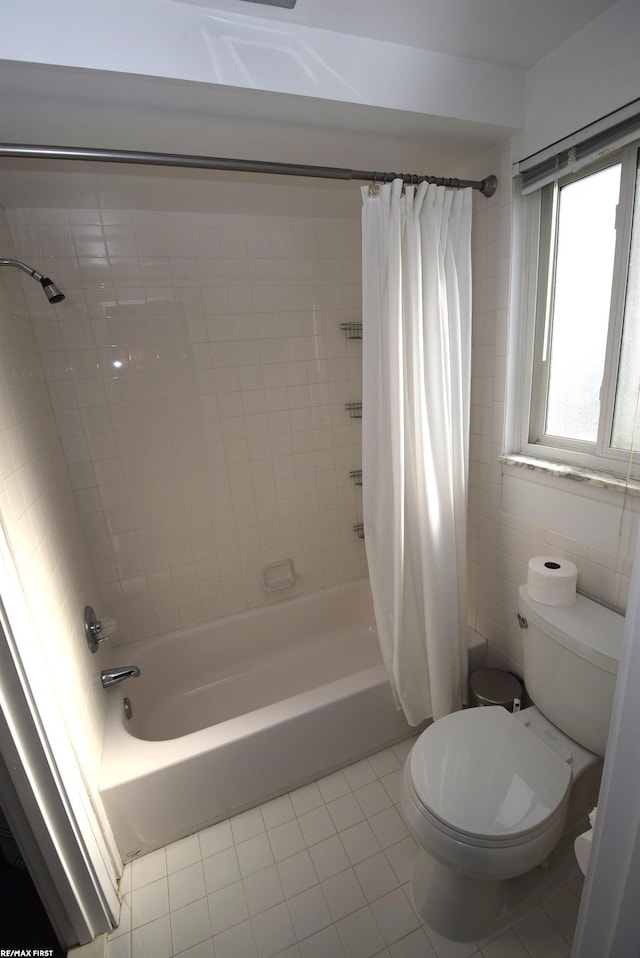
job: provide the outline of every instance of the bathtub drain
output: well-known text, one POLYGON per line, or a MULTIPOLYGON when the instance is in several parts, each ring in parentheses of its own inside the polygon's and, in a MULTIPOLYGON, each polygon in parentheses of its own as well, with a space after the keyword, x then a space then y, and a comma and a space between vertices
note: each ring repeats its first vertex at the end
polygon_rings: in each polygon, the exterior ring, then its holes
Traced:
POLYGON ((131 702, 128 697, 124 697, 123 702, 123 707, 125 716, 128 720, 132 718, 133 711, 131 702))

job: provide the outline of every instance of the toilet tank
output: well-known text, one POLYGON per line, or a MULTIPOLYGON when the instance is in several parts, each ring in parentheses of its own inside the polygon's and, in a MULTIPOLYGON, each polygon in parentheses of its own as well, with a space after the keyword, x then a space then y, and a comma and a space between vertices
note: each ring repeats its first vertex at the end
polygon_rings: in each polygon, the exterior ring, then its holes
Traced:
POLYGON ((535 706, 556 726, 577 742, 595 754, 604 756, 624 629, 624 616, 578 594, 575 606, 555 607, 535 602, 529 596, 525 585, 519 587, 519 612, 526 625, 522 630, 524 678, 527 690, 535 706))

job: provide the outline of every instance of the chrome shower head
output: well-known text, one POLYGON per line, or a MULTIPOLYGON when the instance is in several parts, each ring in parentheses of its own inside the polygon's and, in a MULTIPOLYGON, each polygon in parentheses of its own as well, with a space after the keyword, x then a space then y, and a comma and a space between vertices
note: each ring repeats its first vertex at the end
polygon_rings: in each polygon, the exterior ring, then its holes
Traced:
POLYGON ((57 304, 65 299, 64 295, 50 278, 45 276, 21 261, 14 259, 0 259, 0 266, 11 266, 19 269, 25 272, 37 280, 41 284, 50 303, 57 304))
POLYGON ((64 295, 53 282, 49 277, 41 277, 40 282, 50 303, 57 304, 65 299, 64 295))

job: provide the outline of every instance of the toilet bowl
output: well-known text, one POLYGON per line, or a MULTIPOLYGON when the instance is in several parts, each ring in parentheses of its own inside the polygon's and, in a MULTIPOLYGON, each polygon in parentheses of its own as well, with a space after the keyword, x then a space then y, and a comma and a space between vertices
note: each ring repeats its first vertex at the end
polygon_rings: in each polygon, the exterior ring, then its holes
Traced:
POLYGON ((565 825, 572 771, 566 759, 550 748, 519 720, 501 707, 495 706, 450 714, 429 727, 416 742, 405 765, 404 813, 420 844, 442 863, 451 865, 468 877, 484 879, 506 879, 530 870, 545 860, 558 842, 565 825))
POLYGON ((579 595, 575 611, 550 609, 532 601, 521 588, 519 619, 523 632, 524 673, 534 677, 528 689, 535 704, 538 687, 541 701, 550 704, 544 712, 535 705, 514 714, 498 706, 468 709, 445 716, 426 729, 415 742, 406 761, 401 792, 402 812, 419 846, 410 881, 415 910, 436 931, 447 938, 466 942, 491 935, 540 900, 550 882, 559 880, 573 864, 573 839, 597 798, 624 619, 579 595), (577 675, 582 679, 585 694, 575 687, 577 675))

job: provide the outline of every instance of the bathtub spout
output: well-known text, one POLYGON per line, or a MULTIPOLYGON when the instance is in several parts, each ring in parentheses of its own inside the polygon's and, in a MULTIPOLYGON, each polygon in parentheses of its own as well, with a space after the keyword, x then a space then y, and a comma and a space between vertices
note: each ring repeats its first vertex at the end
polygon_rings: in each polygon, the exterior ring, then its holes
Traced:
POLYGON ((128 678, 140 676, 140 669, 136 666, 128 666, 124 667, 115 667, 110 669, 102 670, 100 674, 101 682, 103 688, 107 688, 128 678))

